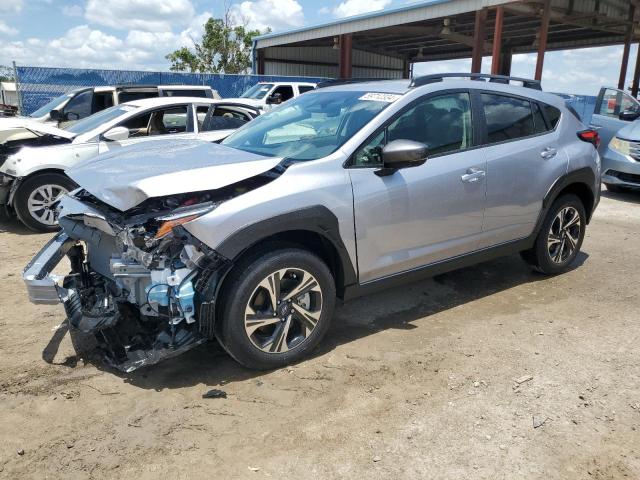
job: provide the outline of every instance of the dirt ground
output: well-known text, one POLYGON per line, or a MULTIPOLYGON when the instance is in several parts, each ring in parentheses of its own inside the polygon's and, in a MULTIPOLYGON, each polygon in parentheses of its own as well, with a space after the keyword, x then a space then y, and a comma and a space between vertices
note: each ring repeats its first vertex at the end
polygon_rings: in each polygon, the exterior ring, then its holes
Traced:
POLYGON ((0 226, 0 477, 13 479, 156 478, 453 479, 640 479, 640 372, 638 359, 640 294, 640 194, 613 195, 605 192, 573 271, 551 279, 531 273, 516 255, 345 304, 338 309, 332 329, 314 358, 286 369, 260 374, 242 369, 213 345, 206 345, 177 358, 126 376, 75 356, 60 306, 36 306, 28 303, 19 272, 49 236, 30 234, 13 223, 0 226), (227 399, 205 399, 201 396, 213 387, 226 391, 227 399))

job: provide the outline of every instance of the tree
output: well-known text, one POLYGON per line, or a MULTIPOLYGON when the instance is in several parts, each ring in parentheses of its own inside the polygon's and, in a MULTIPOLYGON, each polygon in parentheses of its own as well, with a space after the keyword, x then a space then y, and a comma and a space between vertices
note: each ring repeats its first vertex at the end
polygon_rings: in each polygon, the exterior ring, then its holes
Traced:
POLYGON ((9 82, 15 81, 14 76, 14 72, 13 68, 8 66, 0 65, 0 81, 11 81, 9 82))
POLYGON ((194 40, 194 51, 187 47, 183 47, 165 56, 171 62, 170 71, 185 71, 205 73, 223 73, 234 74, 247 72, 251 66, 251 49, 253 37, 261 34, 260 30, 250 30, 244 25, 238 25, 232 18, 228 7, 223 19, 209 18, 204 26, 204 33, 200 42, 194 40))

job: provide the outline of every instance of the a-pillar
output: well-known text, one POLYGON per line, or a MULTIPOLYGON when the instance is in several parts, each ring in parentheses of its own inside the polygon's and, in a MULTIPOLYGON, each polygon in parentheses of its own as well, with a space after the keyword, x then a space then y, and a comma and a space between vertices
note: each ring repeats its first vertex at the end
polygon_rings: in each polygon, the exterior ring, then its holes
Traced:
POLYGON ((535 73, 535 79, 540 81, 542 77, 544 58, 547 45, 549 25, 550 15, 550 0, 545 0, 541 24, 539 32, 539 37, 537 57, 535 73))
POLYGON ((340 35, 339 70, 339 77, 345 79, 352 78, 352 34, 346 34, 340 35))

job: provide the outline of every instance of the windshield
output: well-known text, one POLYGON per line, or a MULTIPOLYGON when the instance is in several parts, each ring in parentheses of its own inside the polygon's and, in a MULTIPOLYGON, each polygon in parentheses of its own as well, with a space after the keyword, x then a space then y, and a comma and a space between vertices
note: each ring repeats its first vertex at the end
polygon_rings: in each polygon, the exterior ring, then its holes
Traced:
POLYGON ((270 91, 274 84, 264 84, 260 83, 255 85, 248 90, 242 94, 240 98, 261 99, 270 91))
POLYGON ((67 94, 62 95, 53 99, 43 106, 30 114, 29 117, 36 118, 42 117, 47 114, 52 110, 57 109, 60 105, 64 103, 76 93, 72 92, 67 94))
POLYGON ((286 158, 299 161, 314 160, 333 153, 387 106, 400 96, 352 91, 321 91, 306 94, 298 97, 250 122, 220 143, 227 146, 262 155, 286 158))
POLYGON ((86 133, 105 123, 109 122, 114 119, 126 113, 139 108, 132 105, 118 105, 106 109, 96 113, 77 122, 66 128, 66 130, 79 135, 86 133))

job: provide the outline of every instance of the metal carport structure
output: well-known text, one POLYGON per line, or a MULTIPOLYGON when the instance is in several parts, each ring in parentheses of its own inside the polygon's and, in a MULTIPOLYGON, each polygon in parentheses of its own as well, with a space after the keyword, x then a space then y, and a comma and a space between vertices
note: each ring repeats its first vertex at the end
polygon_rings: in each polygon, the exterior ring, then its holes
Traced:
MULTIPOLYGON (((393 78, 410 77, 412 63, 472 57, 472 72, 479 72, 483 55, 492 55, 492 73, 510 74, 512 54, 537 52, 536 79, 541 79, 545 51, 622 44, 624 48, 620 71, 619 88, 624 87, 631 43, 640 40, 640 0, 434 0, 342 19, 324 24, 256 37, 254 41, 254 72, 261 74, 298 75, 352 78, 393 78)), ((633 94, 637 95, 640 76, 640 52, 639 48, 633 82, 633 94)))

